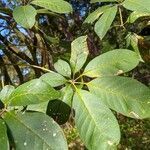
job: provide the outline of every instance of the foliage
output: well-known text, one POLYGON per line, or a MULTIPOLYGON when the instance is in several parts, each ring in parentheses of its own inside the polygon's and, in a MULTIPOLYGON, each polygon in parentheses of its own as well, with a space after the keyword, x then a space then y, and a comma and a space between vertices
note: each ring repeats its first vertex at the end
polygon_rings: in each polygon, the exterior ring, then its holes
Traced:
MULTIPOLYGON (((115 117, 109 108, 110 108, 124 115, 134 118, 142 119, 150 117, 149 105, 150 89, 132 78, 118 76, 118 72, 121 70, 121 74, 134 68, 139 63, 139 58, 136 53, 129 50, 120 49, 108 52, 93 59, 87 66, 90 71, 87 71, 85 66, 85 71, 79 75, 76 74, 83 66, 86 60, 88 52, 88 48, 86 45, 86 36, 82 36, 73 41, 72 46, 72 52, 70 62, 75 67, 69 68, 68 63, 63 61, 64 66, 59 66, 58 73, 66 75, 66 71, 65 68, 72 70, 71 77, 67 75, 66 82, 57 76, 53 78, 50 73, 45 74, 38 79, 35 79, 21 85, 11 92, 8 97, 7 92, 3 91, 4 90, 10 91, 6 88, 1 91, 3 99, 5 107, 1 110, 4 111, 1 116, 9 128, 14 140, 15 147, 19 150, 23 146, 34 149, 42 149, 39 147, 43 146, 47 149, 59 149, 60 147, 67 150, 66 141, 63 137, 63 135, 57 125, 53 125, 55 129, 52 128, 53 121, 49 121, 47 116, 42 113, 37 112, 41 106, 39 104, 36 111, 35 107, 33 112, 26 111, 26 108, 17 112, 12 112, 13 106, 27 106, 31 104, 37 104, 55 99, 63 100, 63 97, 51 87, 55 81, 60 84, 55 84, 56 87, 64 85, 63 88, 69 88, 72 92, 72 96, 66 101, 75 111, 75 122, 81 138, 84 142, 88 149, 110 149, 117 146, 120 140, 120 131, 119 126, 115 117), (92 72, 93 67, 97 69, 101 68, 99 72, 93 72, 92 77, 99 77, 89 82, 86 82, 86 76, 91 76, 90 74, 85 74, 88 72, 92 72), (110 68, 109 70, 101 65, 112 56, 116 56, 119 58, 114 59, 115 63, 108 63, 110 68), (118 61, 120 58, 124 60, 121 55, 119 56, 123 52, 124 56, 131 54, 123 61, 118 61), (24 138, 20 138, 20 129, 25 134, 24 138), (54 139, 55 139, 60 140, 59 145, 55 143, 54 139), (36 138, 35 144, 29 139, 36 138), (79 43, 81 48, 83 47, 83 49, 77 48, 79 43), (76 72, 76 65, 79 67, 76 72), (53 138, 58 132, 57 137, 53 138), (133 64, 130 64, 132 59, 133 64), (6 97, 7 101, 5 101, 5 95, 6 97), (78 85, 83 85, 82 87, 78 85), (89 92, 87 89, 88 86, 89 92), (14 127, 18 126, 18 128, 14 127)), ((48 111, 56 108, 51 104, 51 109, 46 105, 48 111)), ((65 94, 70 93, 70 90, 64 89, 65 94)), ((56 120, 59 123, 59 118, 59 114, 56 120)), ((5 134, 5 141, 9 141, 8 140, 5 134)), ((70 111, 66 111, 66 115, 70 113, 70 111)), ((64 109, 61 114, 65 113, 64 109)), ((56 69, 58 66, 56 61, 56 63, 56 69)), ((62 108, 65 109, 65 108, 62 104, 62 108)), ((50 115, 50 114, 47 110, 47 114, 50 115)), ((31 106, 30 110, 32 110, 31 106)))
POLYGON ((24 6, 16 7, 13 12, 13 16, 17 23, 21 25, 26 28, 32 28, 34 26, 35 22, 35 18, 36 14, 37 14, 35 9, 31 6, 29 5, 24 6))
POLYGON ((4 150, 12 148, 16 149, 48 149, 68 149, 66 140, 60 125, 65 124, 69 119, 70 115, 73 115, 76 127, 80 137, 87 148, 92 150, 107 149, 116 149, 119 145, 121 136, 119 124, 112 110, 122 115, 136 119, 145 119, 150 117, 150 89, 145 85, 135 79, 130 77, 134 68, 145 62, 146 66, 150 64, 149 47, 144 37, 133 31, 127 31, 140 19, 149 17, 150 9, 150 3, 148 1, 134 0, 91 0, 91 4, 102 4, 85 19, 81 28, 79 20, 75 26, 80 28, 78 32, 72 33, 75 27, 70 25, 63 26, 68 20, 66 21, 67 16, 73 15, 73 9, 69 2, 62 0, 35 0, 31 1, 25 0, 26 1, 17 2, 15 8, 0 8, 0 12, 5 15, 0 16, 11 29, 8 36, 0 34, 1 50, 6 55, 0 58, 0 62, 3 67, 2 73, 5 78, 2 81, 2 89, 0 93, 0 145, 4 150), (37 79, 33 79, 25 83, 25 80, 21 70, 25 66, 29 69, 33 68, 37 79), (19 86, 15 87, 8 72, 9 65, 14 67, 20 81, 19 86), (102 54, 96 57, 91 60, 92 54, 97 53, 97 46, 100 40, 102 44, 102 54), (91 34, 90 29, 93 29, 97 35, 91 34), (113 45, 110 41, 112 36, 113 45), (48 27, 44 26, 45 21, 48 27), (26 46, 21 47, 22 43, 26 46), (82 31, 83 27, 87 27, 82 31), (6 84, 13 84, 9 85, 3 86, 6 84))

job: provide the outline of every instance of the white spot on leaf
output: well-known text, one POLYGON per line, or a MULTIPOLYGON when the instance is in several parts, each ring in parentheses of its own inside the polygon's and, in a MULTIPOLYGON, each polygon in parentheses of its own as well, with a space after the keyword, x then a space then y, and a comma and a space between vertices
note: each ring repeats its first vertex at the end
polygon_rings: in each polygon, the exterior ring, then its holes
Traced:
POLYGON ((110 145, 113 145, 113 142, 111 141, 106 142, 110 145))
POLYGON ((120 75, 124 73, 123 70, 118 70, 118 72, 114 75, 120 75))
POLYGON ((28 145, 27 144, 27 142, 24 142, 24 146, 28 145))

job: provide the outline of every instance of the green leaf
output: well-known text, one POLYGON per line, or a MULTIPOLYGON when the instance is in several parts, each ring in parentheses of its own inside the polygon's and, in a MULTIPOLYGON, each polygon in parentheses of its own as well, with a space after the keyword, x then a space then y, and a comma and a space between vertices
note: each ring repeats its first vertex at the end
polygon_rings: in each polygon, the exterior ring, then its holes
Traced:
MULTIPOLYGON (((59 37, 56 37, 48 36, 45 34, 44 33, 44 37, 49 44, 52 44, 57 45, 61 42, 60 41, 59 37)), ((57 13, 57 15, 58 15, 58 14, 57 13)))
POLYGON ((135 52, 125 49, 117 49, 105 53, 97 57, 90 62, 89 63, 86 67, 83 74, 90 77, 98 77, 107 76, 118 75, 127 72, 131 70, 137 66, 139 62, 139 57, 135 52))
POLYGON ((119 126, 115 117, 111 111, 95 96, 90 93, 90 92, 83 90, 77 90, 77 91, 74 96, 73 102, 73 106, 75 110, 75 123, 79 132, 81 138, 88 149, 95 150, 105 150, 112 149, 119 143, 120 137, 120 133, 119 126))
POLYGON ((140 54, 139 47, 138 48, 138 43, 140 36, 136 35, 138 34, 132 33, 134 34, 130 33, 127 35, 127 37, 128 47, 130 44, 139 57, 139 60, 142 62, 144 62, 140 54))
POLYGON ((90 3, 103 2, 116 2, 118 0, 91 0, 90 3))
POLYGON ((131 10, 131 11, 144 12, 150 13, 150 1, 148 0, 125 0, 122 4, 125 8, 131 10))
POLYGON ((100 39, 104 39, 103 38, 106 34, 110 27, 116 15, 117 11, 117 6, 114 6, 106 10, 100 18, 96 23, 94 29, 96 33, 99 37, 100 39))
POLYGON ((72 6, 67 2, 63 0, 35 0, 31 2, 33 4, 47 9, 54 12, 59 13, 69 13, 73 11, 72 8, 72 6))
POLYGON ((105 6, 100 7, 93 12, 91 13, 90 14, 85 20, 84 23, 90 23, 88 24, 92 23, 91 24, 100 17, 101 14, 103 14, 103 12, 107 10, 107 9, 111 7, 112 6, 107 5, 105 6))
POLYGON ((133 23, 138 19, 141 17, 143 17, 150 16, 150 11, 149 13, 147 12, 139 12, 135 11, 133 12, 132 12, 128 18, 128 20, 126 20, 130 23, 133 23))
POLYGON ((73 41, 71 45, 72 49, 71 50, 71 54, 70 63, 72 68, 73 74, 74 74, 80 70, 83 66, 86 61, 88 54, 89 54, 87 42, 87 36, 82 36, 78 38, 73 41))
POLYGON ((61 100, 65 103, 71 107, 72 105, 72 101, 73 95, 74 93, 72 88, 71 85, 68 85, 66 86, 62 89, 61 90, 62 95, 61 100))
POLYGON ((15 89, 14 86, 10 85, 7 85, 1 90, 0 95, 0 99, 3 103, 7 103, 9 101, 9 97, 10 95, 14 90, 15 89))
POLYGON ((21 85, 15 89, 13 93, 11 94, 9 98, 10 98, 10 105, 13 106, 23 106, 32 104, 36 104, 44 102, 51 100, 56 99, 60 97, 60 93, 51 87, 50 85, 43 81, 39 79, 35 79, 21 85))
POLYGON ((0 117, 0 149, 3 150, 9 150, 9 144, 7 134, 7 128, 5 124, 4 119, 3 121, 0 117))
MULTIPOLYGON (((61 17, 61 15, 54 12, 52 12, 46 9, 38 9, 37 12, 39 14, 46 14, 57 17, 61 17)), ((42 35, 45 36, 47 35, 42 35)), ((49 37, 48 35, 47 37, 49 37)))
POLYGON ((49 101, 48 101, 46 102, 45 102, 37 104, 28 105, 27 109, 25 110, 29 110, 36 111, 46 113, 47 108, 49 101))
POLYGON ((32 28, 34 26, 35 22, 35 17, 37 13, 35 9, 31 5, 27 5, 25 6, 19 6, 15 8, 13 12, 13 16, 15 20, 17 23, 25 28, 32 28))
POLYGON ((47 73, 41 76, 40 79, 47 83, 48 84, 53 87, 55 87, 65 84, 67 81, 63 76, 59 74, 52 71, 49 73, 47 73))
POLYGON ((71 69, 69 65, 66 61, 60 59, 60 60, 57 61, 54 65, 55 70, 60 74, 62 75, 70 78, 71 76, 71 69))
POLYGON ((7 112, 4 117, 4 119, 8 126, 11 132, 14 139, 15 144, 16 148, 14 149, 19 150, 50 150, 54 149, 55 150, 61 150, 59 149, 68 150, 66 140, 62 131, 60 127, 56 124, 54 120, 42 113, 32 113, 30 112, 22 114, 23 113, 18 113, 16 114, 12 112, 7 112))
POLYGON ((131 78, 125 77, 119 77, 116 76, 112 77, 103 77, 95 79, 87 84, 88 87, 91 92, 99 97, 101 101, 107 105, 110 108, 124 115, 129 117, 141 119, 150 117, 150 89, 144 85, 137 81, 131 78))

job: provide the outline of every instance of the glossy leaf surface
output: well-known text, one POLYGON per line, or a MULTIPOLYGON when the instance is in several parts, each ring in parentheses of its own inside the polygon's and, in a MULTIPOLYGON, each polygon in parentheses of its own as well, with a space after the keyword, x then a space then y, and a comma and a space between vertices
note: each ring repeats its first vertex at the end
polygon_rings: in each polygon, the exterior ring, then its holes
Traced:
POLYGON ((107 10, 107 9, 111 7, 112 6, 107 5, 105 6, 104 6, 97 8, 94 12, 90 13, 90 15, 85 19, 84 23, 91 23, 91 24, 100 17, 101 14, 103 14, 103 12, 107 10))
POLYGON ((41 76, 40 79, 47 83, 48 84, 53 87, 55 87, 65 84, 67 81, 63 76, 59 74, 52 71, 49 73, 47 73, 41 76))
POLYGON ((91 92, 99 97, 101 101, 107 105, 110 108, 126 116, 139 119, 146 118, 150 117, 150 89, 141 83, 133 79, 126 77, 119 77, 116 76, 112 77, 103 77, 95 79, 92 81, 88 83, 88 87, 91 92))
POLYGON ((67 77, 71 77, 71 69, 69 64, 65 61, 60 59, 60 60, 57 61, 54 65, 55 70, 60 74, 67 77))
POLYGON ((70 62, 72 69, 72 70, 74 74, 80 70, 83 66, 86 61, 88 54, 89 54, 87 42, 87 36, 82 36, 78 38, 73 41, 71 45, 71 55, 70 62))
POLYGON ((62 101, 71 107, 72 105, 72 100, 74 92, 71 86, 72 85, 68 85, 64 87, 61 91, 62 94, 61 99, 62 101))
POLYGON ((0 95, 0 99, 3 103, 7 103, 9 101, 9 97, 10 95, 14 90, 15 89, 14 86, 10 85, 7 85, 1 90, 0 95))
POLYGON ((63 0, 35 0, 31 2, 31 3, 36 5, 47 9, 57 13, 68 13, 72 12, 72 8, 70 4, 67 2, 63 0))
POLYGON ((148 0, 125 0, 122 4, 125 8, 131 10, 132 11, 145 12, 150 13, 150 1, 148 0))
POLYGON ((133 12, 132 12, 128 18, 128 22, 133 23, 138 19, 141 17, 143 17, 150 16, 150 11, 149 13, 147 12, 139 12, 135 11, 133 12))
POLYGON ((98 98, 87 91, 81 90, 77 90, 76 94, 74 96, 73 102, 73 106, 75 110, 75 122, 81 138, 84 142, 87 148, 93 150, 104 150, 111 149, 115 148, 118 143, 119 143, 120 137, 120 133, 119 126, 115 117, 111 111, 101 102, 98 98))
POLYGON ((94 29, 96 33, 99 37, 100 39, 104 39, 103 38, 106 34, 110 27, 116 15, 117 11, 117 6, 114 6, 106 10, 100 18, 96 23, 94 29))
POLYGON ((30 5, 25 5, 27 6, 19 6, 15 8, 13 12, 13 16, 15 20, 17 23, 25 28, 32 28, 34 26, 35 22, 35 17, 37 13, 35 9, 35 8, 30 5))
POLYGON ((4 119, 3 121, 0 117, 0 149, 3 150, 9 150, 9 144, 7 134, 7 128, 5 124, 4 119))
POLYGON ((10 96, 10 105, 13 106, 24 106, 32 104, 36 104, 44 102, 51 100, 56 99, 60 97, 60 93, 51 87, 50 85, 39 79, 35 79, 21 85, 14 90, 14 91, 10 96))
POLYGON ((125 49, 117 49, 105 53, 95 58, 91 61, 89 63, 86 67, 83 74, 90 77, 94 77, 111 76, 118 75, 131 70, 137 66, 139 62, 139 57, 135 52, 125 49))
POLYGON ((14 112, 7 112, 4 117, 4 119, 6 122, 11 132, 15 142, 16 150, 30 150, 28 149, 37 150, 51 150, 53 149, 58 150, 62 149, 65 150, 69 149, 67 147, 67 143, 63 133, 61 129, 54 120, 42 113, 23 113, 25 114, 19 113, 15 114, 14 112))

